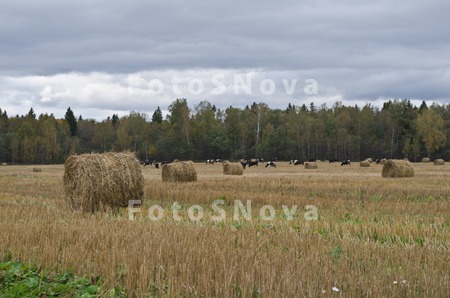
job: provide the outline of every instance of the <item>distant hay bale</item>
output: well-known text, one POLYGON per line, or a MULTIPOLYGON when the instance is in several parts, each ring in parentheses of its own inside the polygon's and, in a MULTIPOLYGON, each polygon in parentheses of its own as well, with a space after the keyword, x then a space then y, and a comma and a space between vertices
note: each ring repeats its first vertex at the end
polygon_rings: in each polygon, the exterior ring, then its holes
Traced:
POLYGON ((370 163, 373 163, 373 158, 367 158, 366 161, 370 163))
POLYGON ((5 166, 9 165, 5 162, 4 162, 0 165, 5 166))
POLYGON ((428 158, 424 157, 426 158, 422 158, 422 161, 423 163, 427 163, 431 162, 430 158, 428 158))
POLYGON ((162 167, 162 182, 193 182, 197 181, 197 173, 193 161, 184 161, 182 162, 176 162, 168 164, 164 164, 162 167))
POLYGON ((362 161, 360 163, 360 167, 370 167, 370 162, 367 160, 362 161))
POLYGON ((434 160, 434 165, 445 165, 445 161, 442 159, 438 159, 434 160))
POLYGON ((243 175, 244 171, 243 167, 241 163, 235 163, 225 162, 222 164, 223 168, 223 174, 226 175, 243 175))
POLYGON ((179 162, 179 160, 178 159, 174 159, 173 162, 179 162))
POLYGON ((313 162, 305 162, 304 165, 305 169, 318 169, 317 163, 313 162))
POLYGON ((382 177, 385 178, 397 178, 414 177, 414 169, 409 161, 399 160, 387 160, 383 166, 382 173, 382 177))
POLYGON ((142 199, 144 192, 144 179, 139 162, 134 154, 130 152, 115 153, 115 151, 101 154, 94 154, 72 155, 66 160, 63 180, 66 199, 70 207, 76 210, 81 210, 85 212, 94 212, 109 207, 115 210, 120 207, 128 207, 128 200, 138 200, 142 199))
POLYGON ((380 164, 383 165, 385 164, 387 160, 384 158, 380 160, 380 164))
POLYGON ((40 168, 35 167, 31 170, 33 170, 33 172, 42 172, 42 169, 40 168))

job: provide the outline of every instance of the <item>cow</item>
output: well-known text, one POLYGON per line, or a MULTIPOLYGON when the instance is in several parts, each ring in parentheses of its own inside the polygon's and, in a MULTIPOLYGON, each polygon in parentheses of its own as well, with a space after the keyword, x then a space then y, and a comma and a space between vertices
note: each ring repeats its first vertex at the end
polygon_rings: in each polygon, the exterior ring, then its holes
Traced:
POLYGON ((350 165, 350 160, 343 160, 341 164, 341 166, 348 165, 350 166, 351 164, 350 165))
POLYGON ((249 167, 254 166, 258 166, 259 160, 257 159, 250 159, 252 160, 248 161, 248 165, 249 167))
POLYGON ((213 159, 209 159, 207 160, 206 161, 206 165, 211 164, 213 164, 217 161, 213 159))
POLYGON ((277 162, 271 161, 266 163, 265 168, 270 167, 276 167, 276 163, 277 162))
POLYGON ((154 165, 156 169, 159 169, 159 163, 155 162, 155 164, 154 165))
POLYGON ((144 166, 151 165, 152 165, 153 161, 152 161, 148 159, 144 160, 142 160, 141 159, 140 164, 144 166))
POLYGON ((304 161, 298 160, 290 160, 289 164, 298 165, 303 165, 304 163, 304 161))
POLYGON ((248 161, 246 160, 242 160, 238 161, 240 162, 244 169, 246 169, 247 164, 248 166, 248 161))

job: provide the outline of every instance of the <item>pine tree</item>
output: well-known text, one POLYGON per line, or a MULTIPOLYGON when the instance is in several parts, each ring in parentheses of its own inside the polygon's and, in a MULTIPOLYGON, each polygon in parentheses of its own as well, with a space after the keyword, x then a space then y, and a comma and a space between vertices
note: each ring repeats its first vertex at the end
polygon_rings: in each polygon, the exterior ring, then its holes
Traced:
POLYGON ((152 118, 152 122, 157 123, 162 123, 163 119, 162 113, 159 106, 158 106, 154 113, 153 114, 152 118))
POLYGON ((119 118, 117 114, 113 114, 112 117, 112 119, 111 119, 113 127, 115 127, 119 120, 119 118))
POLYGON ((65 116, 65 120, 69 126, 69 129, 71 133, 71 136, 75 136, 77 133, 77 121, 73 112, 70 107, 69 107, 66 112, 65 116))

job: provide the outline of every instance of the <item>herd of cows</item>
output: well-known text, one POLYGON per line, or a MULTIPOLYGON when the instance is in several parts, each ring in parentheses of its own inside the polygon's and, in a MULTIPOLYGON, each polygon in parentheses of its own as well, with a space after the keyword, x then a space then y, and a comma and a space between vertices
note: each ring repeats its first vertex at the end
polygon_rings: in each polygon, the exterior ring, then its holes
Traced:
MULTIPOLYGON (((250 160, 243 159, 239 160, 239 161, 245 170, 246 167, 259 166, 260 163, 265 163, 265 167, 276 167, 277 163, 277 158, 272 158, 269 162, 265 162, 263 158, 256 158, 254 159, 248 159, 250 160)), ((155 168, 159 169, 160 165, 172 163, 171 161, 166 161, 158 162, 155 160, 147 159, 140 161, 141 165, 146 166, 150 166, 154 165, 155 168)), ((346 165, 351 166, 351 161, 347 159, 341 161, 334 159, 330 159, 329 163, 341 162, 341 167, 346 165)), ((289 165, 304 165, 305 161, 301 160, 294 159, 289 161, 289 165)), ((206 165, 219 163, 223 161, 220 159, 206 159, 206 165)), ((376 159, 375 162, 376 164, 380 164, 383 159, 376 159)), ((315 162, 318 160, 311 159, 307 162, 315 162)))

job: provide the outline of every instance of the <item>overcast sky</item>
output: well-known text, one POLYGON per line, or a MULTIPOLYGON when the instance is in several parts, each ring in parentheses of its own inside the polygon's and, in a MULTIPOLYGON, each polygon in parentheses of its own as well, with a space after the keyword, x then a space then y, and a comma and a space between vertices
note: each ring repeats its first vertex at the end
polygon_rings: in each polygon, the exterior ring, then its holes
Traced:
POLYGON ((172 101, 181 97, 187 98, 191 107, 203 100, 207 100, 219 107, 237 106, 242 107, 253 102, 264 102, 273 108, 284 108, 290 103, 298 105, 314 102, 317 106, 325 103, 330 107, 335 102, 363 105, 368 102, 378 105, 385 99, 404 98, 450 103, 450 2, 443 0, 378 1, 332 0, 283 1, 267 3, 260 1, 87 1, 59 1, 53 0, 31 1, 0 1, 0 107, 10 115, 25 114, 32 106, 37 113, 52 113, 61 118, 69 105, 77 115, 101 120, 114 113, 125 115, 134 110, 151 115, 158 105, 165 111, 172 101))

